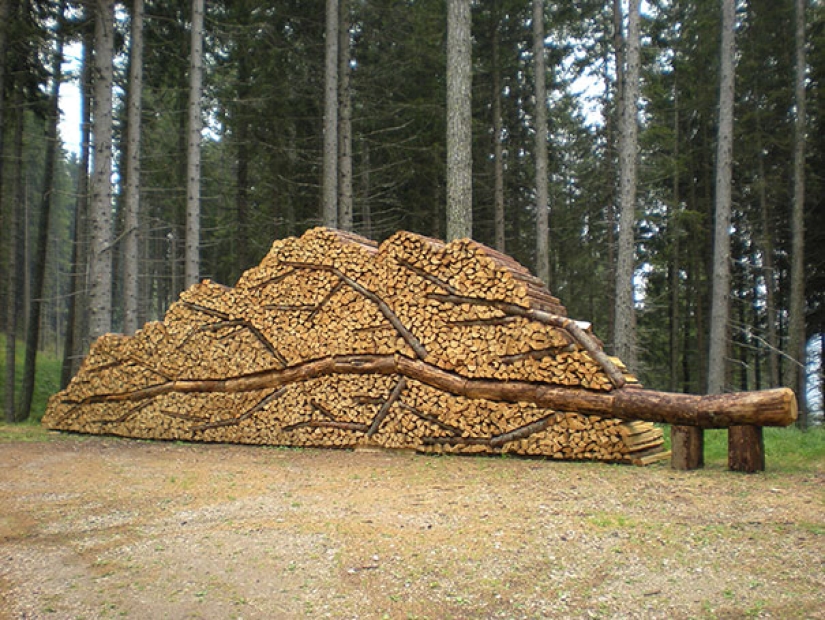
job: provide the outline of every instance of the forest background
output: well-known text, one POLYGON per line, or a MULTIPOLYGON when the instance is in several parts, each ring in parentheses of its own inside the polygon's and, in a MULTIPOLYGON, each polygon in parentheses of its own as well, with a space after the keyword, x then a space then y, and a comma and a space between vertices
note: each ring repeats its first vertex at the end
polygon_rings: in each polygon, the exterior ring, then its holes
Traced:
POLYGON ((590 321, 609 351, 620 353, 649 388, 689 392, 795 387, 807 412, 800 424, 822 423, 825 336, 825 104, 820 87, 825 74, 825 6, 818 0, 583 1, 571 4, 521 0, 135 0, 124 4, 101 0, 0 0, 0 328, 5 335, 3 405, 7 422, 43 414, 31 408, 37 352, 63 358, 63 383, 75 372, 93 337, 110 330, 130 333, 147 321, 159 319, 187 284, 204 277, 229 285, 264 256, 272 241, 324 223, 381 241, 400 228, 441 238, 454 236, 456 200, 470 206, 457 217, 475 239, 510 254, 540 275, 574 318, 590 321), (734 69, 728 221, 718 236, 724 171, 720 80, 727 61, 734 69), (467 147, 466 182, 456 183, 451 131, 456 92, 466 111, 458 132, 467 147), (735 47, 722 45, 725 8, 730 9, 735 47), (713 291, 720 265, 730 276, 722 295, 713 291), (464 62, 466 91, 456 86, 456 62, 464 62), (722 321, 712 321, 719 300, 727 306, 722 321), (721 357, 723 372, 713 370, 712 357, 721 357), (729 257, 717 250, 725 236, 729 257), (632 271, 623 278, 622 255, 632 271))

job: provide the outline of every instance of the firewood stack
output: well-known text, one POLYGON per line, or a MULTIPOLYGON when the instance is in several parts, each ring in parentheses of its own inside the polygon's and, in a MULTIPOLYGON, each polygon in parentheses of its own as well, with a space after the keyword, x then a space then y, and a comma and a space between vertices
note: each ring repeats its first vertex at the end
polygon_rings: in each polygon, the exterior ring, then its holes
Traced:
POLYGON ((646 463, 664 457, 662 431, 648 422, 628 421, 547 408, 536 395, 542 388, 568 388, 592 394, 631 389, 636 380, 617 359, 606 356, 588 325, 566 318, 566 310, 539 280, 512 259, 469 239, 445 243, 403 231, 380 245, 352 234, 316 227, 300 237, 278 240, 260 265, 246 272, 233 289, 206 281, 185 291, 160 322, 149 323, 133 337, 106 335, 95 342, 78 375, 64 391, 52 397, 42 423, 52 429, 143 438, 345 448, 372 446, 435 452, 535 455, 561 459, 646 463))

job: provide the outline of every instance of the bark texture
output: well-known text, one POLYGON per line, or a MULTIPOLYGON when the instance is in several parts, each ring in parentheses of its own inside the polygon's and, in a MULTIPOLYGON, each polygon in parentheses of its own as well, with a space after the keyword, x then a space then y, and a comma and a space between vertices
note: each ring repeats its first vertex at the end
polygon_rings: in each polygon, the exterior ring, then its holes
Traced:
POLYGON ((634 238, 636 198, 638 135, 637 109, 639 94, 640 66, 639 0, 630 0, 628 12, 628 28, 624 49, 626 64, 622 73, 621 102, 619 125, 619 226, 616 273, 614 327, 615 353, 633 367, 636 363, 636 324, 634 298, 635 244, 634 238))
POLYGON ((544 0, 533 0, 533 40, 535 99, 535 189, 536 211, 536 275, 546 284, 550 285, 549 226, 549 209, 548 190, 547 103, 544 21, 544 0))
POLYGON ((138 320, 139 242, 138 238, 140 201, 140 157, 141 111, 143 72, 143 23, 144 7, 143 0, 133 0, 132 7, 130 38, 129 86, 127 108, 127 134, 124 208, 125 212, 124 219, 124 333, 131 336, 138 328, 138 320))
POLYGON ((714 223, 711 307, 707 391, 712 394, 724 392, 727 381, 727 358, 729 347, 730 284, 731 280, 730 248, 733 148, 734 76, 735 40, 734 36, 735 0, 722 0, 722 27, 720 57, 720 83, 715 192, 715 210, 714 223))
POLYGON ((202 106, 203 56, 204 12, 205 0, 192 0, 192 22, 189 83, 187 165, 186 239, 185 244, 185 286, 190 286, 198 282, 200 277, 200 207, 201 185, 201 160, 202 106))
POLYGON ((114 73, 113 59, 114 43, 114 2, 107 0, 97 0, 95 7, 95 28, 93 78, 93 116, 94 156, 93 173, 91 181, 90 226, 91 237, 89 259, 89 331, 92 339, 111 331, 112 309, 112 241, 113 225, 111 212, 112 194, 111 178, 112 172, 112 146, 113 130, 112 97, 114 73))
POLYGON ((448 0, 447 55, 447 240, 472 237, 472 169, 471 64, 472 60, 471 37, 471 0, 448 0))

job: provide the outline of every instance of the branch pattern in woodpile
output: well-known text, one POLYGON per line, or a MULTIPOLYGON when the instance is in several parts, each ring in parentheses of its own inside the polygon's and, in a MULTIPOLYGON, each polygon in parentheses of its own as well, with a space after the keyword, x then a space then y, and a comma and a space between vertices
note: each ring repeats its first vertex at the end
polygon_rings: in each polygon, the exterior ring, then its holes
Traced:
POLYGON ((567 459, 643 462, 662 454, 662 433, 651 424, 611 418, 609 406, 613 390, 636 381, 617 360, 607 357, 587 326, 568 319, 564 307, 536 278, 514 260, 468 239, 448 243, 401 231, 379 246, 356 235, 318 228, 301 236, 277 241, 260 265, 246 272, 233 289, 207 281, 186 290, 161 322, 149 323, 132 338, 110 335, 98 339, 70 387, 52 398, 43 424, 55 429, 148 438, 350 448, 366 445, 434 452, 509 453, 567 459), (554 406, 554 402, 587 403, 594 399, 609 408, 595 416, 554 406), (566 401, 539 398, 558 389, 571 390, 566 401))

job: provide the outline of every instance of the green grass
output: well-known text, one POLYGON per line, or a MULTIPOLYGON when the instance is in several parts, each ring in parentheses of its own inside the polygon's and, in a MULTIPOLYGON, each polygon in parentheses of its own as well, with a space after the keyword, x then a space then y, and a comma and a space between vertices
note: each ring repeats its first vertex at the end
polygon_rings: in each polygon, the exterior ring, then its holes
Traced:
MULTIPOLYGON (((821 472, 825 471, 825 426, 815 426, 804 432, 793 426, 785 428, 768 427, 764 428, 766 470, 770 472, 792 473, 821 472)), ((704 431, 704 453, 706 466, 727 468, 728 434, 726 429, 714 429, 704 431)), ((670 433, 669 427, 664 426, 666 446, 669 450, 670 433)))
MULTIPOLYGON (((49 352, 40 352, 37 357, 36 376, 32 408, 32 414, 28 421, 38 424, 42 417, 49 397, 59 390, 62 359, 49 352)), ((25 349, 22 341, 17 341, 15 365, 16 369, 16 405, 19 405, 19 396, 22 385, 23 370, 25 355, 25 349)), ((0 407, 5 401, 5 352, 6 340, 5 335, 0 334, 0 407)))

